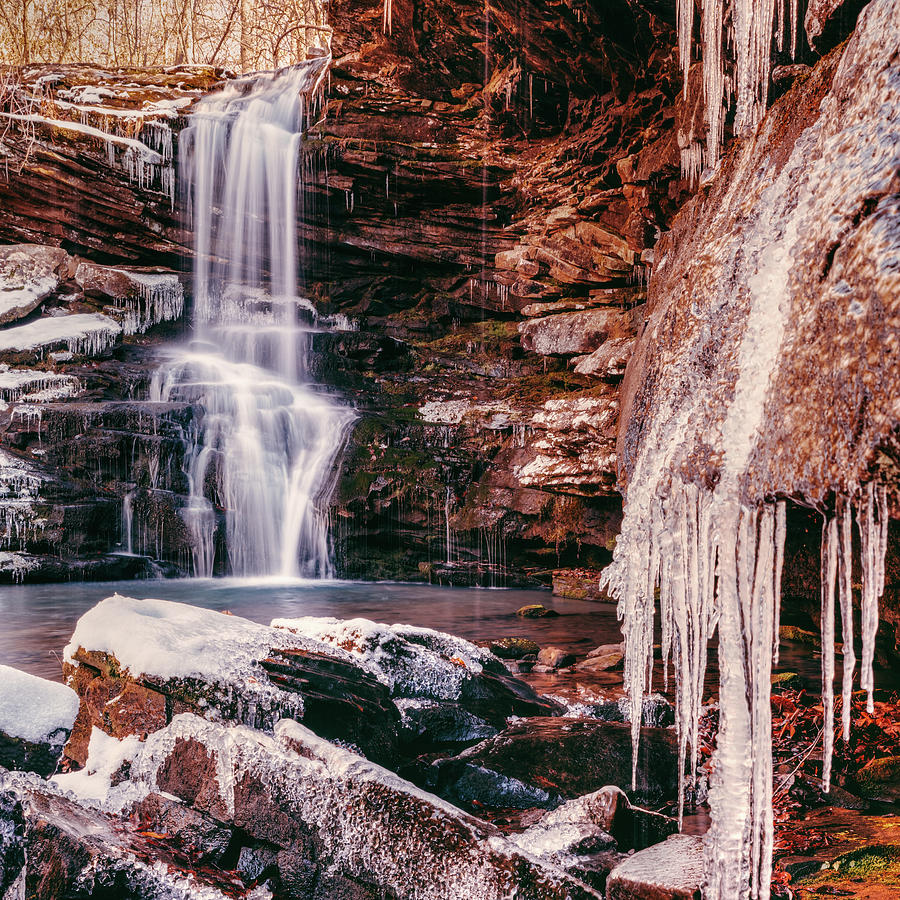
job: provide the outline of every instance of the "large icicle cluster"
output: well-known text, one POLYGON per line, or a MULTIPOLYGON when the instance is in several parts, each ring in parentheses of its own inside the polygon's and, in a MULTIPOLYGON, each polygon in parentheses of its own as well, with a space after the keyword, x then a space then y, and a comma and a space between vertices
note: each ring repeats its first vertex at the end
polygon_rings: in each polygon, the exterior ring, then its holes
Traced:
MULTIPOLYGON (((707 130, 705 135, 690 134, 683 137, 681 156, 683 176, 694 184, 704 168, 714 168, 719 158, 723 142, 726 111, 733 104, 735 108, 735 134, 751 133, 763 118, 767 105, 773 38, 779 51, 785 47, 785 0, 734 0, 702 0, 700 38, 703 61, 703 84, 707 130)), ((689 89, 689 71, 693 57, 695 6, 694 0, 678 0, 677 13, 679 57, 683 72, 685 96, 689 89)), ((789 11, 792 55, 796 53, 798 0, 790 0, 789 11)))
MULTIPOLYGON (((653 283, 654 306, 643 337, 643 380, 633 400, 622 457, 628 477, 624 522, 605 581, 618 603, 626 644, 626 679, 634 724, 651 683, 657 587, 664 653, 676 664, 677 723, 681 756, 693 773, 708 640, 718 630, 720 727, 710 794, 712 825, 706 841, 705 900, 768 898, 772 857, 770 670, 778 647, 779 593, 785 536, 785 509, 774 497, 810 492, 807 498, 829 510, 823 529, 822 647, 826 786, 833 747, 835 613, 840 612, 845 647, 842 692, 848 701, 854 677, 851 571, 856 564, 862 573, 861 685, 870 692, 879 596, 883 589, 888 516, 886 490, 867 468, 889 412, 897 370, 880 348, 896 329, 896 270, 885 263, 897 254, 891 193, 897 169, 897 104, 900 70, 890 50, 898 25, 897 0, 874 0, 864 12, 833 73, 828 95, 807 94, 816 114, 806 128, 785 138, 786 109, 775 111, 729 161, 728 173, 662 243, 653 283), (826 257, 833 263, 824 284, 815 281, 826 257), (863 428, 850 439, 849 420, 863 428), (861 385, 858 391, 842 393, 848 383, 861 385), (879 213, 860 219, 877 202, 879 213)), ((849 702, 844 701, 841 726, 849 730, 849 702)))

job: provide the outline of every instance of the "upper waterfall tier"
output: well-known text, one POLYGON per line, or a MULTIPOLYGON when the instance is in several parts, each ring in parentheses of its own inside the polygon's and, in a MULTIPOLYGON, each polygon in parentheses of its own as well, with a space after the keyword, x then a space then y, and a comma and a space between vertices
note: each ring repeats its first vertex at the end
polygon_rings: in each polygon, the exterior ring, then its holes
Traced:
POLYGON ((190 486, 190 503, 181 513, 193 539, 195 574, 207 576, 224 568, 237 575, 327 576, 331 574, 327 518, 321 502, 328 496, 333 464, 353 416, 304 383, 309 332, 317 328, 315 309, 298 292, 297 215, 302 186, 298 181, 298 153, 301 136, 320 100, 328 59, 317 59, 290 69, 236 81, 198 105, 182 138, 182 191, 194 237, 194 344, 177 354, 157 373, 152 390, 153 400, 189 402, 198 410, 196 425, 186 436, 185 472, 190 486), (226 563, 216 557, 220 514, 224 514, 226 563))

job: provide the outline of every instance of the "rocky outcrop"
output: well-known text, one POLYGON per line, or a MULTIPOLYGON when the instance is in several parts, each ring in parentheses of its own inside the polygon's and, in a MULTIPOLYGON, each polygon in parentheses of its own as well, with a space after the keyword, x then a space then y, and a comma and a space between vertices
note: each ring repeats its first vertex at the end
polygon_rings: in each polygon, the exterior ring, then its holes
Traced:
POLYGON ((184 292, 179 275, 156 268, 106 267, 71 256, 60 248, 31 245, 11 245, 0 250, 0 297, 9 300, 7 322, 0 329, 0 548, 0 579, 8 581, 132 577, 154 570, 145 558, 108 555, 114 550, 145 549, 123 532, 123 499, 139 481, 160 491, 156 507, 144 500, 145 525, 153 525, 155 557, 177 561, 185 556, 184 528, 177 516, 172 488, 180 486, 183 427, 191 417, 190 409, 168 405, 137 404, 128 398, 145 391, 154 365, 139 336, 149 330, 166 333, 184 312, 184 292))

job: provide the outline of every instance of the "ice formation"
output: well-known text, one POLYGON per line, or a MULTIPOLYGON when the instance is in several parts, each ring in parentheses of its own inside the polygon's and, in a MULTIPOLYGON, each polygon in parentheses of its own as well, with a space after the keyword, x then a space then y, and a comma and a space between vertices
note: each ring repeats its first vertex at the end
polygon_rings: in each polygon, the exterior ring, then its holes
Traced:
POLYGON ((0 665, 0 732, 10 737, 17 737, 34 744, 48 744, 62 746, 73 726, 79 707, 79 696, 70 688, 60 683, 50 681, 4 665, 0 665))
POLYGON ((59 400, 74 397, 81 387, 78 379, 73 376, 40 370, 10 369, 0 364, 0 399, 8 403, 21 401, 36 402, 43 402, 51 400, 59 400))
POLYGON ((70 353, 82 356, 99 356, 119 342, 122 332, 121 326, 107 316, 97 313, 80 313, 68 315, 41 318, 26 324, 0 330, 0 352, 23 352, 34 351, 40 354, 64 345, 70 353))
MULTIPOLYGON (((900 79, 894 58, 877 52, 897 30, 896 5, 878 0, 867 7, 834 73, 831 91, 816 108, 817 116, 783 154, 783 111, 736 152, 727 182, 717 186, 699 241, 672 248, 657 267, 655 312, 646 332, 648 341, 678 313, 683 329, 674 345, 656 350, 642 405, 648 416, 628 452, 632 454, 622 531, 604 581, 618 601, 626 644, 625 674, 636 741, 641 699, 651 688, 656 588, 659 594, 663 655, 674 660, 679 754, 693 773, 708 640, 718 630, 720 679, 720 729, 710 793, 712 823, 706 842, 705 900, 769 897, 772 854, 770 676, 776 648, 786 509, 772 494, 790 493, 797 467, 780 419, 790 413, 810 445, 841 458, 842 447, 811 442, 809 417, 795 395, 786 392, 809 304, 804 278, 821 267, 822 248, 845 241, 858 220, 860 204, 883 195, 897 168, 896 108, 900 79), (712 376, 707 354, 713 346, 718 357, 712 376), (774 459, 774 434, 785 458, 774 459)), ((841 613, 845 649, 842 692, 848 701, 854 674, 851 582, 853 521, 859 530, 863 579, 861 685, 870 691, 878 599, 883 587, 888 510, 884 488, 864 469, 830 463, 844 481, 825 485, 838 495, 823 528, 822 618, 825 781, 828 785, 832 742, 835 615, 841 613)), ((850 338, 833 364, 842 379, 868 375, 866 352, 850 338)), ((842 309, 871 286, 843 282, 842 309)), ((744 91, 744 123, 758 114, 744 91)), ((757 41, 756 64, 763 65, 768 39, 757 41)), ((842 726, 848 728, 849 703, 843 703, 842 726)), ((887 280, 878 287, 888 297, 892 289, 887 280)))
POLYGON ((149 273, 126 270, 118 270, 133 283, 136 289, 135 293, 128 296, 116 298, 114 310, 122 325, 123 331, 127 335, 143 333, 152 327, 163 322, 176 320, 182 315, 184 308, 184 291, 178 276, 173 273, 149 273))
MULTIPOLYGON (((36 471, 24 461, 0 448, 0 550, 22 550, 27 540, 37 536, 44 529, 45 520, 35 515, 35 505, 39 498, 41 487, 46 477, 36 471)), ((18 579, 25 575, 30 567, 22 557, 7 558, 13 554, 8 554, 5 563, 18 579)))
POLYGON ((462 639, 429 629, 405 625, 380 625, 366 619, 339 620, 334 618, 303 617, 273 620, 271 626, 343 649, 356 657, 362 666, 390 689, 392 696, 450 700, 458 699, 464 683, 497 661, 490 652, 462 639))
MULTIPOLYGON (((685 135, 681 156, 683 176, 695 185, 703 168, 715 168, 721 152, 727 108, 733 103, 735 107, 734 132, 739 135, 751 133, 763 119, 767 105, 773 39, 780 50, 783 46, 785 13, 783 0, 756 3, 746 0, 730 3, 725 0, 702 0, 699 44, 702 51, 703 86, 707 131, 705 135, 685 135), (733 59, 724 52, 731 47, 733 59)), ((693 59, 695 0, 677 0, 678 47, 686 97, 689 90, 689 72, 693 59)), ((796 0, 790 1, 791 52, 796 55, 798 5, 796 0)))
POLYGON ((191 497, 181 514, 193 538, 195 576, 211 576, 215 562, 216 506, 223 510, 227 561, 221 561, 232 574, 325 577, 332 575, 327 501, 333 486, 333 466, 354 416, 306 383, 305 364, 309 334, 319 326, 311 302, 298 295, 297 210, 298 155, 301 137, 319 106, 329 61, 325 57, 282 71, 235 81, 199 103, 181 137, 182 172, 195 241, 194 296, 196 342, 160 369, 151 388, 153 400, 187 402, 199 409, 195 427, 186 436, 185 468, 191 497))

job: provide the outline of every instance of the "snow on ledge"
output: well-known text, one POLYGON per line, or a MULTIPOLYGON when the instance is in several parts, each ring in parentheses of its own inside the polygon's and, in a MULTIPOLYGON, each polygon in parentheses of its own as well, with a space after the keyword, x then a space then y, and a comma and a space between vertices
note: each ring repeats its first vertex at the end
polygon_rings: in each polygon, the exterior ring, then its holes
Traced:
POLYGON ((0 352, 15 352, 42 351, 64 345, 73 354, 87 356, 97 356, 117 343, 122 333, 122 327, 110 318, 99 313, 77 314, 41 318, 27 324, 0 330, 0 352))
POLYGON ((272 626, 346 651, 364 668, 390 689, 392 696, 450 700, 459 698, 464 683, 497 662, 493 654, 463 639, 431 629, 405 625, 382 625, 363 618, 344 620, 328 617, 274 618, 272 626))

